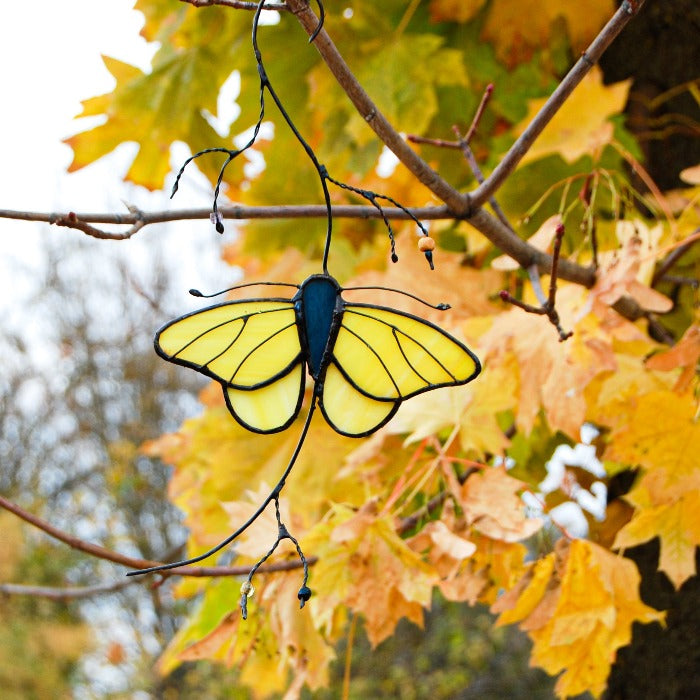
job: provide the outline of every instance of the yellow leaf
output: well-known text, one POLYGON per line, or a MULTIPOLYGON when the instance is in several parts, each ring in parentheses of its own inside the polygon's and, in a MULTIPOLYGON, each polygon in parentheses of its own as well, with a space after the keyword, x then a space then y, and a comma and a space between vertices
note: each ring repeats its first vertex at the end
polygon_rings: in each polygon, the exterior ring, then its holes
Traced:
POLYGON ((542 599, 545 593, 554 569, 555 555, 551 554, 541 559, 536 561, 527 573, 515 587, 501 596, 492 606, 491 610, 495 613, 501 613, 497 621, 497 625, 510 624, 528 618, 542 599))
POLYGON ((478 597, 479 601, 488 604, 492 604, 503 590, 509 589, 519 580, 526 568, 525 559, 528 554, 527 548, 522 543, 511 543, 493 539, 477 532, 473 531, 469 538, 477 545, 477 550, 469 560, 470 571, 483 579, 483 585, 478 597))
POLYGON ((535 48, 548 46, 555 26, 563 19, 566 24, 574 53, 580 52, 596 35, 605 22, 610 18, 615 10, 615 4, 610 0, 590 0, 586 3, 564 2, 560 0, 493 0, 483 31, 484 38, 494 43, 499 58, 511 66, 530 58, 535 48))
POLYGON ((652 392, 668 390, 672 384, 672 377, 646 370, 644 364, 644 358, 655 346, 650 342, 645 342, 641 355, 615 353, 616 369, 602 373, 592 381, 586 391, 588 399, 589 415, 592 422, 610 425, 618 425, 620 416, 629 414, 639 396, 652 392))
MULTIPOLYGON (((162 188, 165 177, 170 170, 170 148, 174 141, 186 141, 193 151, 202 150, 221 140, 202 114, 204 108, 215 114, 218 87, 228 76, 229 71, 221 65, 220 57, 207 48, 192 48, 169 56, 148 73, 112 58, 104 57, 105 64, 118 82, 112 93, 88 100, 84 103, 82 116, 103 114, 107 117, 104 123, 64 140, 73 149, 73 159, 68 169, 72 172, 86 166, 110 152, 123 142, 130 141, 139 143, 139 149, 126 176, 128 180, 152 190, 162 188), (208 75, 215 82, 204 85, 194 85, 192 75, 208 75)), ((198 166, 209 176, 215 178, 219 171, 213 161, 201 160, 198 166)), ((233 167, 238 176, 242 176, 242 163, 234 162, 233 167)))
POLYGON ((689 489, 700 487, 700 467, 696 458, 700 451, 700 426, 696 420, 697 405, 694 398, 688 394, 680 396, 674 392, 666 390, 648 393, 631 400, 625 412, 620 412, 611 422, 613 427, 605 457, 631 465, 639 464, 648 470, 663 472, 663 488, 670 495, 677 496, 689 489))
POLYGON ((492 606, 493 611, 501 613, 498 623, 520 622, 534 642, 531 660, 552 675, 565 671, 556 684, 557 695, 563 698, 589 691, 595 698, 601 695, 618 648, 629 643, 633 622, 663 621, 664 615, 643 604, 638 593, 640 577, 634 563, 586 540, 560 541, 554 552, 533 566, 513 593, 507 593, 492 606))
POLYGON ((696 547, 700 545, 700 488, 694 488, 679 494, 676 489, 669 490, 660 482, 663 477, 661 472, 655 471, 644 476, 640 484, 625 497, 636 509, 631 521, 619 531, 614 543, 615 548, 625 548, 635 546, 656 537, 660 539, 659 569, 665 572, 677 588, 696 573, 695 558, 696 547))
MULTIPOLYGON (((625 105, 631 81, 625 81, 604 87, 602 80, 602 72, 595 66, 588 75, 584 78, 534 143, 521 162, 523 164, 554 154, 560 155, 568 162, 573 162, 582 156, 594 154, 594 160, 600 153, 603 147, 611 142, 613 134, 612 124, 606 121, 610 116, 621 113, 625 105)), ((527 117, 515 127, 516 136, 521 134, 544 104, 544 99, 530 101, 527 117)), ((518 9, 518 17, 523 18, 522 10, 518 9)), ((540 15, 539 8, 532 16, 540 15)))

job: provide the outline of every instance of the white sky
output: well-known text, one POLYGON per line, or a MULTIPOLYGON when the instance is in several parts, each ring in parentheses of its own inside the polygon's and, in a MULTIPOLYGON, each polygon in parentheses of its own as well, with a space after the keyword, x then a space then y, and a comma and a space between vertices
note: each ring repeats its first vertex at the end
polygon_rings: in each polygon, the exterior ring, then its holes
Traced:
MULTIPOLYGON (((125 212, 124 200, 147 210, 211 205, 203 182, 196 182, 195 169, 188 170, 188 180, 171 203, 166 192, 149 193, 145 189, 121 182, 136 146, 123 145, 114 153, 74 174, 66 173, 72 151, 60 140, 86 127, 73 119, 81 110, 80 100, 110 91, 115 83, 99 57, 104 53, 146 69, 155 48, 138 35, 143 16, 132 9, 135 0, 36 0, 4 4, 0 26, 0 84, 3 97, 0 112, 0 208, 34 211, 125 212)), ((137 266, 145 246, 157 239, 167 239, 165 263, 182 269, 182 297, 171 306, 187 303, 186 290, 192 287, 211 290, 229 285, 232 276, 218 263, 222 240, 207 221, 146 228, 129 242, 94 241, 96 272, 99 276, 99 263, 110 264, 104 251, 117 249, 137 266)), ((84 234, 47 225, 0 219, 0 313, 18 307, 28 282, 18 271, 31 265, 40 247, 50 240, 60 243, 84 234)), ((188 155, 181 145, 172 158, 177 165, 188 155)), ((233 235, 232 225, 227 226, 224 242, 233 235)))

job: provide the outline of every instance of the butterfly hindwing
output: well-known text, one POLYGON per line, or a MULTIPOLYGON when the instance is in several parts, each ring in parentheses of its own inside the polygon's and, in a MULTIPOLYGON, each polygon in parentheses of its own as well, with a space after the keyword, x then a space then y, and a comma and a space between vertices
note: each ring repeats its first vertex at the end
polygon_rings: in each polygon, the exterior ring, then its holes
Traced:
POLYGON ((304 386, 304 365, 293 302, 285 299, 264 299, 227 302, 209 307, 174 320, 162 328, 156 335, 155 346, 158 353, 167 360, 190 367, 222 383, 228 409, 245 428, 258 432, 277 432, 289 426, 299 412, 304 386))
POLYGON ((383 425, 394 415, 401 401, 422 392, 440 387, 465 384, 480 372, 479 360, 466 346, 435 325, 416 316, 388 308, 362 304, 345 304, 342 319, 324 381, 321 406, 326 419, 339 433, 356 436, 368 435, 383 425))

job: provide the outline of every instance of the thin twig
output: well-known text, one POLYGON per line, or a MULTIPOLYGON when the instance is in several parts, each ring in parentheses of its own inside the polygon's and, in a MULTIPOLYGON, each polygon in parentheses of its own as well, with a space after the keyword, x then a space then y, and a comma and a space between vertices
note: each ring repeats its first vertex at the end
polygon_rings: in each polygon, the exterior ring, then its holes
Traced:
MULTIPOLYGON (((182 0, 180 1, 198 7, 203 7, 216 5, 229 7, 234 9, 238 9, 254 11, 257 9, 258 2, 249 2, 241 0, 182 0)), ((263 8, 264 10, 285 11, 289 11, 289 7, 283 3, 266 3, 263 8)))
POLYGON ((528 313, 539 315, 546 315, 559 334, 559 341, 563 342, 573 335, 573 331, 564 331, 561 325, 559 315, 555 307, 557 289, 556 282, 562 242, 565 229, 561 223, 557 228, 554 240, 552 257, 553 261, 548 296, 546 300, 540 283, 539 272, 537 266, 532 266, 528 271, 534 291, 541 305, 535 306, 514 298, 507 290, 500 291, 500 298, 504 301, 518 307, 528 313))
POLYGON ((440 148, 459 149, 461 145, 457 142, 425 137, 415 134, 407 134, 406 138, 409 142, 434 146, 440 148))
POLYGON ((134 583, 132 579, 121 579, 116 582, 86 586, 48 587, 8 583, 0 584, 0 594, 8 596, 17 595, 49 599, 56 601, 62 601, 82 599, 117 592, 134 583))
POLYGON ((690 240, 683 243, 678 247, 674 249, 660 265, 653 276, 650 287, 655 287, 659 282, 668 277, 667 273, 674 267, 683 255, 691 249, 698 239, 692 237, 700 231, 698 227, 690 236, 690 240))
MULTIPOLYGON (((412 530, 423 519, 430 515, 441 506, 450 494, 449 490, 444 490, 432 498, 423 506, 410 515, 405 517, 400 520, 397 528, 397 534, 402 535, 412 530)), ((470 476, 480 470, 476 467, 470 467, 462 473, 457 476, 457 479, 460 484, 464 484, 470 476)))
MULTIPOLYGON (((479 165, 468 141, 467 137, 463 138, 457 125, 453 125, 453 130, 459 140, 457 142, 472 172, 479 183, 484 182, 484 177, 479 165)), ((494 196, 492 195, 488 200, 492 209, 500 221, 515 235, 514 230, 494 196)), ((470 130, 475 127, 476 121, 473 121, 470 130)))
MULTIPOLYGON (((494 88, 494 84, 490 83, 486 86, 479 105, 476 111, 471 124, 463 140, 469 145, 477 129, 483 115, 485 109, 492 95, 494 88)), ((460 142, 462 139, 460 135, 460 142)))
POLYGON ((480 206, 488 200, 511 174, 546 126, 560 109, 571 93, 587 74, 612 42, 642 7, 644 0, 633 2, 624 0, 611 19, 584 52, 579 60, 561 82, 525 130, 512 146, 487 179, 471 193, 471 206, 480 206))

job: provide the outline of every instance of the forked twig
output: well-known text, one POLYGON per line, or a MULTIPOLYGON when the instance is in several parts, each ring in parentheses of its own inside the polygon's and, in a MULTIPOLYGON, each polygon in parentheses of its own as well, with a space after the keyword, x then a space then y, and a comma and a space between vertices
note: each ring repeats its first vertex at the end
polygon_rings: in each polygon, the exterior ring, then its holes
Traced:
POLYGON ((561 325, 559 315, 555 308, 557 271, 561 247, 565 229, 560 223, 556 230, 553 247, 553 262, 548 295, 545 299, 541 286, 538 269, 534 266, 527 269, 536 295, 541 305, 535 306, 517 299, 506 290, 500 291, 500 298, 504 301, 512 304, 529 313, 540 315, 546 315, 557 330, 561 343, 573 335, 573 331, 564 331, 561 325))

